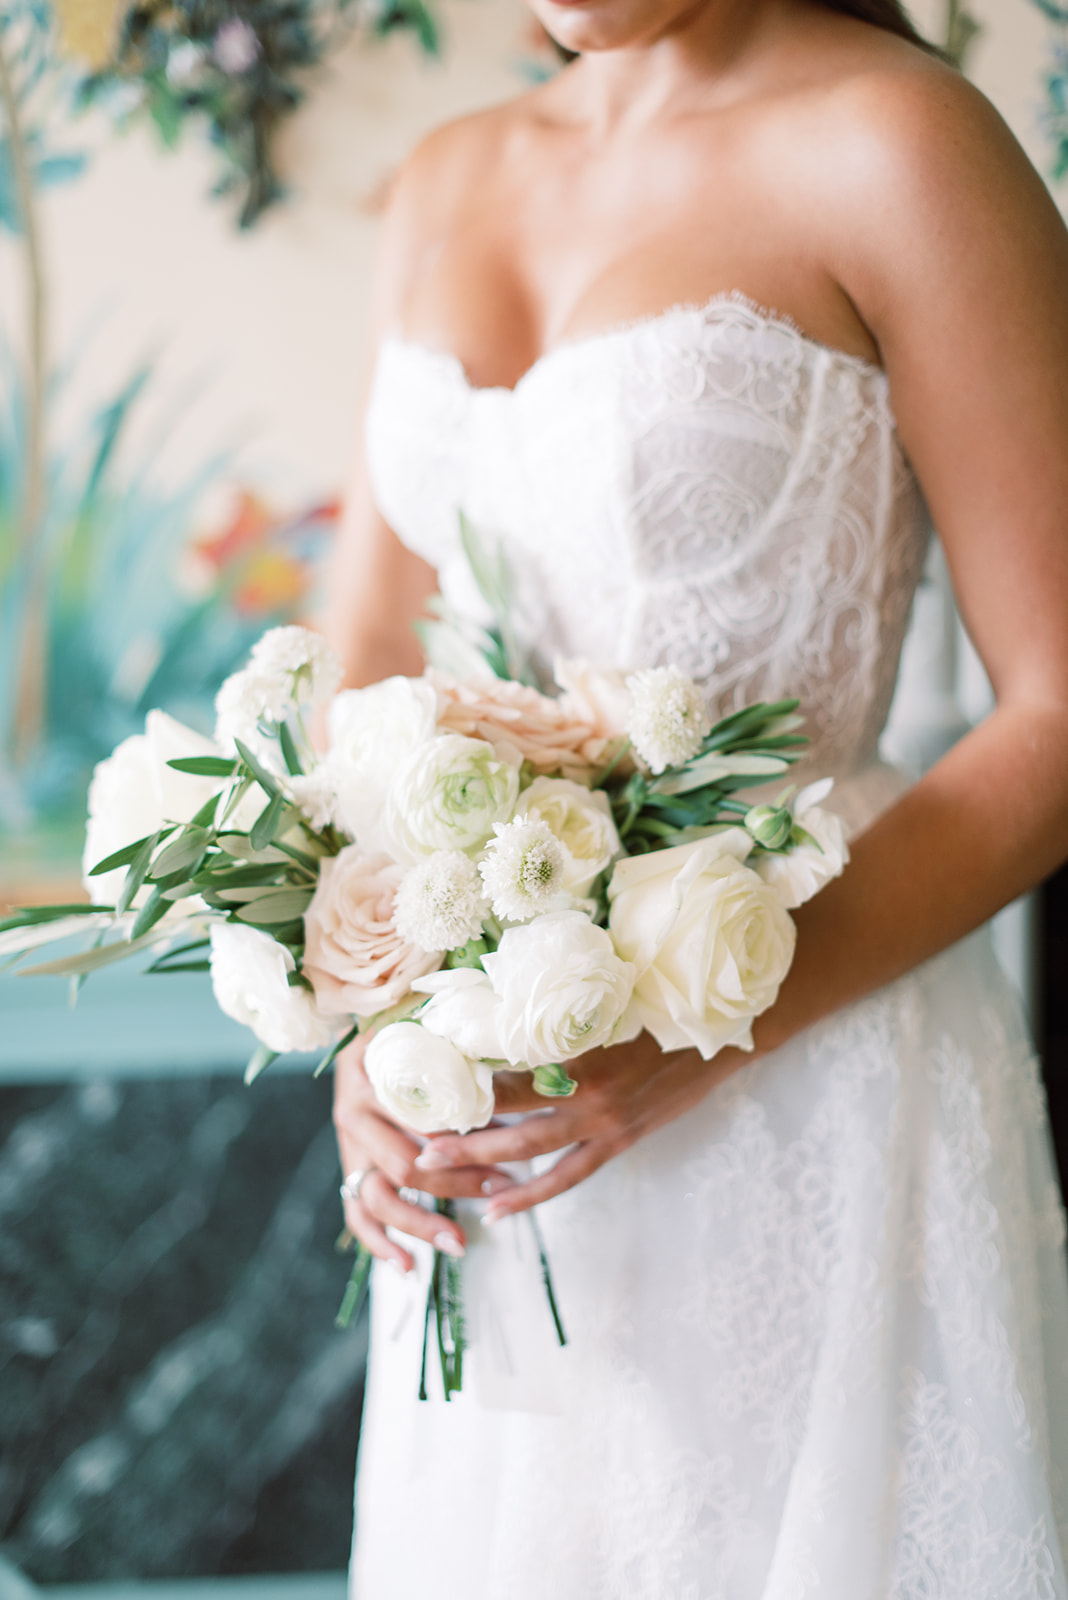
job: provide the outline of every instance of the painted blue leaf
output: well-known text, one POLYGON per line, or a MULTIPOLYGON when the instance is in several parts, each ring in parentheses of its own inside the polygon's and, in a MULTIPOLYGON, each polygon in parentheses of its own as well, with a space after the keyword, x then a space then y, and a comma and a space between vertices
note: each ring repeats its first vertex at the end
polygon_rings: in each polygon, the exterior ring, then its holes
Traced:
POLYGON ((38 187, 49 187, 76 179, 84 170, 87 164, 87 155, 82 152, 64 152, 45 156, 38 159, 34 167, 34 179, 38 187))

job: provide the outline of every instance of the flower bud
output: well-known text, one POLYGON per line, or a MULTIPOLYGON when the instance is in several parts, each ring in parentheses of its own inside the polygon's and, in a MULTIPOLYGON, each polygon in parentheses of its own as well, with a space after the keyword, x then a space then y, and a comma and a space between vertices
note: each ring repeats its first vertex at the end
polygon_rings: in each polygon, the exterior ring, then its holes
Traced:
POLYGON ((756 843, 769 850, 783 850, 790 842, 794 819, 789 808, 764 804, 753 807, 747 813, 744 820, 745 827, 756 843))

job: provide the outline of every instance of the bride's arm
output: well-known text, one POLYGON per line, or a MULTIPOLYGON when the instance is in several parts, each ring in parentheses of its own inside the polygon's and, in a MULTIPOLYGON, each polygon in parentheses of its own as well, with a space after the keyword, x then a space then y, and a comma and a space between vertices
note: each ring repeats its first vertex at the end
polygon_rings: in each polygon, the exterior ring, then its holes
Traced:
MULTIPOLYGON (((1036 175, 990 108, 964 84, 947 83, 937 94, 911 81, 868 84, 865 99, 832 134, 825 158, 836 163, 843 215, 827 219, 826 257, 880 344, 902 440, 920 478, 947 554, 962 615, 995 687, 997 708, 856 842, 847 872, 799 911, 797 957, 776 1005, 755 1025, 756 1050, 766 1053, 842 1006, 894 980, 968 933, 1055 868, 1068 854, 1068 244, 1064 228, 1036 175)), ((647 1132, 683 1113, 751 1056, 727 1050, 706 1064, 691 1050, 664 1055, 645 1037, 634 1045, 583 1057, 574 1070, 583 1082, 574 1098, 514 1128, 439 1138, 424 1162, 498 1163, 573 1146, 549 1174, 493 1200, 493 1214, 520 1209, 568 1188, 647 1132)), ((545 1106, 518 1080, 500 1098, 511 1110, 545 1106)))
MULTIPOLYGON (((360 687, 394 674, 419 675, 424 665, 413 626, 437 586, 435 570, 405 548, 376 507, 371 492, 361 430, 357 439, 343 522, 326 578, 322 628, 342 661, 346 687, 360 687)), ((377 1103, 360 1066, 365 1040, 343 1051, 336 1064, 334 1116, 343 1173, 371 1170, 357 1201, 345 1200, 347 1226, 376 1254, 406 1272, 412 1265, 412 1256, 385 1233, 385 1226, 461 1251, 463 1234, 455 1225, 400 1197, 398 1190, 409 1182, 422 1145, 384 1114, 377 1103)), ((411 283, 426 250, 433 248, 437 208, 448 202, 447 185, 463 183, 462 161, 458 171, 453 133, 444 129, 419 149, 396 182, 383 228, 371 298, 371 374, 382 335, 400 326, 411 283)), ((440 1176, 435 1188, 442 1197, 491 1194, 504 1179, 493 1171, 475 1167, 454 1170, 440 1176)), ((359 410, 361 418, 366 408, 368 380, 359 410)))

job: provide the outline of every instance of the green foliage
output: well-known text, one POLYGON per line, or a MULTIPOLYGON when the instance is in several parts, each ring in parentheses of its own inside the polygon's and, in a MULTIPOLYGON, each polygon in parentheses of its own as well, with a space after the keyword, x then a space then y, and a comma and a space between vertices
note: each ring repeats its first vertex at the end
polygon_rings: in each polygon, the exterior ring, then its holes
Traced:
POLYGON ((716 722, 692 760, 652 778, 639 771, 624 779, 613 775, 603 785, 609 797, 617 827, 629 855, 638 855, 698 836, 702 831, 741 823, 751 808, 749 803, 733 798, 737 791, 753 788, 784 774, 807 742, 800 730, 796 699, 755 704, 716 722))
POLYGON ((148 116, 166 147, 175 147, 187 122, 202 122, 220 153, 223 168, 215 194, 241 193, 239 225, 248 228, 285 193, 273 163, 272 144, 277 127, 305 98, 309 75, 349 31, 358 26, 377 36, 403 29, 412 33, 425 53, 439 53, 438 25, 423 0, 378 0, 370 7, 347 0, 137 0, 125 12, 111 62, 85 78, 80 91, 83 102, 111 106, 121 123, 136 115, 148 116))
MULTIPOLYGON (((223 471, 226 456, 211 458, 177 490, 158 487, 146 463, 117 459, 135 412, 146 403, 150 372, 142 368, 86 419, 69 424, 64 439, 55 439, 46 464, 45 505, 32 553, 20 545, 17 529, 24 486, 26 392, 22 370, 0 343, 0 821, 16 826, 27 817, 80 809, 88 772, 124 738, 143 729, 146 711, 158 705, 191 725, 203 725, 217 688, 265 626, 279 615, 249 614, 233 605, 226 569, 205 593, 188 594, 176 580, 201 494, 223 471), (24 760, 5 767, 3 753, 14 749, 15 688, 26 643, 27 597, 36 572, 44 587, 43 723, 40 741, 24 760)), ((65 377, 52 381, 50 415, 62 404, 65 377)))
MULTIPOLYGON (((1068 175, 1068 48, 1062 38, 1054 44, 1052 61, 1046 79, 1047 102, 1043 118, 1044 126, 1053 148, 1052 178, 1059 183, 1068 175)), ((1068 11, 1064 18, 1068 22, 1068 11)))

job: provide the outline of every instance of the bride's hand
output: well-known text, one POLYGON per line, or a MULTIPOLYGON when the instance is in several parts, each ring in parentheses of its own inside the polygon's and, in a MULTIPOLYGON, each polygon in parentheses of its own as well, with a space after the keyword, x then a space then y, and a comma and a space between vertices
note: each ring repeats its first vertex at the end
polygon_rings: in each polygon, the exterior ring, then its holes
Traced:
POLYGON ((417 1163, 422 1184, 439 1193, 451 1192, 445 1185, 461 1173, 508 1162, 526 1161, 564 1148, 565 1154, 545 1173, 492 1195, 483 1219, 488 1223, 539 1204, 571 1188, 647 1134, 685 1113, 754 1056, 732 1049, 723 1050, 710 1061, 704 1061, 695 1049, 664 1053, 647 1033, 633 1042, 585 1054, 570 1068, 580 1087, 568 1100, 549 1101, 532 1090, 530 1074, 498 1073, 495 1078, 498 1112, 535 1112, 514 1125, 487 1128, 465 1135, 442 1135, 432 1138, 417 1163))
POLYGON ((512 1184, 505 1174, 460 1159, 446 1172, 435 1173, 432 1185, 416 1164, 424 1143, 390 1119, 379 1105, 361 1064, 367 1038, 360 1038, 338 1056, 335 1066, 334 1119, 343 1174, 363 1172, 358 1199, 344 1197, 345 1225, 374 1255, 407 1274, 413 1264, 413 1256, 385 1232, 387 1227, 431 1243, 451 1254, 462 1256, 466 1239, 459 1224, 402 1196, 402 1189, 430 1191, 442 1198, 491 1196, 512 1184))

